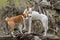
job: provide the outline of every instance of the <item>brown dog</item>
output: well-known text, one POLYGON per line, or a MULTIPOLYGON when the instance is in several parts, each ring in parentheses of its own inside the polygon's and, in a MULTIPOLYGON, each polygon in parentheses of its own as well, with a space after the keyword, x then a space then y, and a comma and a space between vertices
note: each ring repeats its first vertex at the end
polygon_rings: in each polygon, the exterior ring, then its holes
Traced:
POLYGON ((19 29, 22 34, 22 25, 23 23, 25 27, 25 18, 29 17, 28 16, 27 12, 26 14, 25 12, 24 14, 12 17, 11 18, 7 17, 5 19, 7 22, 10 28, 11 33, 14 38, 16 36, 13 35, 14 29, 14 24, 17 23, 19 24, 19 29))

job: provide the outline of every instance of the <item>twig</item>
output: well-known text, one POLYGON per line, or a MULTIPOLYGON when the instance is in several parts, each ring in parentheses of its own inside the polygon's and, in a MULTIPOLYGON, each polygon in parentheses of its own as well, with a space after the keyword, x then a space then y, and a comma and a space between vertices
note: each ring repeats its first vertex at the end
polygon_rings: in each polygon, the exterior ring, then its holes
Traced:
POLYGON ((57 33, 57 31, 55 29, 49 28, 50 29, 57 33))

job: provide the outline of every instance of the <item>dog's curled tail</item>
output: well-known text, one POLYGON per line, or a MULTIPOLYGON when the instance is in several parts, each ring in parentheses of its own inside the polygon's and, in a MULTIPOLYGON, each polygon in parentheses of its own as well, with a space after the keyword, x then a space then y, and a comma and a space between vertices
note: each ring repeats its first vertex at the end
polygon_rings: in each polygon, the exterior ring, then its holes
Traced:
POLYGON ((6 17, 5 20, 8 21, 9 19, 9 17, 6 17))

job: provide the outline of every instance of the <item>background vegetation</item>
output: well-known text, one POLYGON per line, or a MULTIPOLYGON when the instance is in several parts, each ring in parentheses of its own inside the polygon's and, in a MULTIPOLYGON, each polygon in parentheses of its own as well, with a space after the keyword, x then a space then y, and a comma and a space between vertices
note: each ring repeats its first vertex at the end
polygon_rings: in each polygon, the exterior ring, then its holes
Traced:
MULTIPOLYGON (((36 0, 34 1, 33 0, 0 0, 0 26, 1 27, 0 30, 2 32, 2 36, 3 34, 8 33, 7 29, 6 28, 7 28, 7 24, 6 21, 4 20, 8 16, 8 17, 16 16, 16 15, 19 15, 22 14, 25 8, 29 5, 30 6, 31 5, 35 6, 35 9, 33 9, 39 12, 40 11, 38 6, 42 6, 39 4, 39 2, 38 2, 39 0, 37 0, 37 2, 36 2, 36 0), (37 2, 38 2, 38 3, 37 2), (34 3, 35 3, 35 4, 34 3), (39 10, 39 11, 38 10, 39 10)), ((46 8, 44 9, 45 11, 41 11, 44 13, 46 11, 46 13, 45 13, 48 17, 49 18, 49 30, 48 30, 48 34, 52 34, 57 36, 60 37, 60 12, 59 11, 60 11, 60 8, 57 8, 56 5, 54 5, 57 1, 56 0, 51 0, 50 4, 51 3, 51 5, 52 7, 50 8, 50 6, 48 6, 49 8, 46 8)), ((40 21, 39 22, 36 21, 36 22, 33 22, 33 25, 32 26, 33 26, 33 28, 32 31, 38 33, 39 31, 38 30, 43 30, 43 28, 42 29, 40 29, 40 26, 42 26, 42 24, 39 24, 40 23, 40 21), (34 23, 36 23, 37 25, 34 25, 34 23), (39 28, 37 28, 37 26, 39 26, 39 28), (35 26, 36 26, 36 29, 35 26)), ((41 10, 43 10, 43 8, 41 10)), ((58 6, 60 3, 57 6, 58 6)), ((60 7, 60 6, 59 7, 60 7)))

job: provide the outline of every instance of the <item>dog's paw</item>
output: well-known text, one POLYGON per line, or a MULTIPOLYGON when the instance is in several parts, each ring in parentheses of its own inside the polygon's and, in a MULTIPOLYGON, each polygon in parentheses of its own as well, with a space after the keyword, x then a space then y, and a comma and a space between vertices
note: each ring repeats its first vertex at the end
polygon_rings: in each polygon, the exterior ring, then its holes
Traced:
POLYGON ((28 32, 29 35, 31 32, 28 32))
POLYGON ((17 37, 14 35, 12 35, 12 37, 17 37))
POLYGON ((47 34, 42 35, 45 37, 46 35, 47 34))

